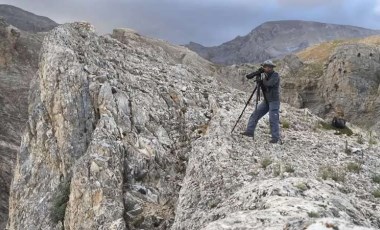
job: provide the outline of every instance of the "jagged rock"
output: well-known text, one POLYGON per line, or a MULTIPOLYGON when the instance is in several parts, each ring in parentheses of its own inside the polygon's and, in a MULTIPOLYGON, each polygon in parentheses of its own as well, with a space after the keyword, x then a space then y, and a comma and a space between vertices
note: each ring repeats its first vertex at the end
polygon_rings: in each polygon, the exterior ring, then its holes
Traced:
MULTIPOLYGON (((173 215, 180 182, 185 172, 184 162, 190 149, 191 140, 198 138, 210 119, 204 115, 209 113, 209 100, 213 100, 213 91, 220 88, 215 80, 210 76, 200 76, 199 71, 181 63, 168 62, 166 58, 172 54, 152 45, 130 39, 124 44, 107 36, 98 38, 90 25, 77 23, 59 27, 51 32, 45 39, 41 53, 40 68, 32 87, 29 125, 24 137, 12 187, 12 195, 10 201, 10 214, 9 229, 22 229, 32 225, 38 228, 51 228, 57 225, 48 217, 54 208, 52 203, 60 183, 64 180, 70 180, 70 194, 64 221, 65 228, 74 229, 84 227, 91 228, 117 226, 124 230, 127 225, 132 228, 160 223, 158 227, 167 226, 173 215), (135 217, 126 217, 124 208, 126 195, 143 207, 143 212, 135 217), (32 218, 24 219, 21 213, 25 213, 32 218), (198 92, 210 93, 207 98, 198 92), (31 204, 38 201, 38 207, 31 204), (135 190, 136 184, 142 188, 135 190), (187 91, 181 91, 185 86, 187 91)), ((186 52, 198 58, 193 52, 181 47, 186 52)))
MULTIPOLYGON (((333 222, 349 226, 380 227, 378 206, 380 201, 371 194, 377 187, 370 178, 378 172, 379 146, 365 142, 359 145, 355 136, 337 136, 332 132, 319 128, 320 119, 306 110, 295 109, 282 104, 281 119, 288 122, 288 129, 283 130, 284 145, 269 145, 268 120, 266 116, 259 126, 255 140, 229 134, 249 95, 222 84, 214 77, 213 66, 207 62, 197 65, 202 59, 175 46, 144 38, 128 30, 119 30, 112 36, 98 36, 87 22, 61 25, 46 36, 42 48, 38 73, 32 82, 27 130, 24 134, 11 189, 10 212, 7 229, 212 229, 221 227, 231 229, 249 224, 260 229, 272 229, 279 226, 291 229, 324 222, 314 217, 335 218, 333 222), (343 167, 350 162, 361 162, 361 173, 346 172, 343 167), (361 147, 365 155, 347 154, 345 148, 361 147), (188 64, 175 60, 179 52, 189 57, 188 64), (335 170, 342 169, 342 174, 330 173, 335 170)), ((249 114, 245 114, 237 129, 243 130, 249 114)))
MULTIPOLYGON (((315 222, 314 218, 323 217, 338 218, 345 223, 354 223, 374 229, 379 227, 378 200, 371 197, 371 193, 377 186, 371 182, 371 172, 377 172, 376 164, 379 160, 378 149, 366 149, 367 154, 362 159, 360 155, 348 156, 345 152, 345 139, 349 140, 350 145, 358 146, 355 138, 340 138, 331 133, 320 131, 314 127, 321 120, 317 117, 286 107, 286 115, 282 114, 282 119, 292 124, 290 130, 284 130, 284 144, 273 146, 261 137, 253 142, 240 137, 231 136, 223 130, 234 122, 230 119, 238 111, 224 111, 213 117, 210 123, 208 135, 194 142, 185 178, 180 192, 175 221, 172 229, 303 229, 315 222), (329 181, 322 180, 323 167, 331 167, 338 172, 342 171, 341 178, 329 181), (366 170, 357 175, 347 172, 346 165, 352 161, 364 162, 366 170), (265 161, 269 161, 268 166, 263 167, 265 161)), ((262 127, 259 132, 261 136, 265 131, 262 127)))

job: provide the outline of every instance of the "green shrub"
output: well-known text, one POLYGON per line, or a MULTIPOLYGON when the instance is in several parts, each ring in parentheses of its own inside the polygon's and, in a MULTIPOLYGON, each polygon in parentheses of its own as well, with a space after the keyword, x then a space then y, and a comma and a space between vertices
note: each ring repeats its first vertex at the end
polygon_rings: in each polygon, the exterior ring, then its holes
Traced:
POLYGON ((372 145, 376 145, 377 143, 377 142, 373 136, 372 130, 371 132, 370 130, 369 137, 370 135, 369 140, 369 144, 372 145))
POLYGON ((56 193, 53 197, 52 202, 52 206, 50 210, 50 217, 52 222, 54 223, 63 222, 65 214, 66 207, 69 200, 70 190, 70 182, 68 181, 67 181, 60 183, 56 191, 56 193))
POLYGON ((261 164, 262 168, 266 169, 271 163, 272 165, 272 160, 269 158, 264 158, 261 162, 261 164))
POLYGON ((349 162, 347 165, 347 170, 350 172, 359 173, 361 169, 361 165, 357 163, 353 162, 349 162))
POLYGON ((328 123, 324 122, 320 122, 319 126, 323 129, 328 130, 335 130, 335 134, 338 135, 347 134, 345 135, 349 136, 353 135, 353 131, 347 127, 346 127, 342 129, 337 128, 328 123))
POLYGON ((345 174, 346 174, 344 170, 339 168, 334 168, 330 166, 324 166, 319 169, 320 174, 322 178, 322 179, 326 180, 329 178, 337 182, 344 182, 345 180, 345 174))
POLYGON ((380 198, 380 189, 378 189, 372 192, 372 193, 375 198, 380 198))
POLYGON ((274 167, 273 171, 273 175, 276 177, 281 175, 281 165, 280 164, 276 164, 274 167))
POLYGON ((282 128, 286 129, 290 128, 290 123, 288 121, 284 120, 282 122, 282 128))
POLYGON ((369 141, 369 144, 372 145, 377 145, 377 141, 375 139, 371 138, 369 141))
POLYGON ((357 143, 362 144, 364 144, 364 139, 361 134, 360 136, 359 134, 357 141, 357 143))
POLYGON ((372 176, 372 181, 375 183, 379 183, 380 185, 380 174, 377 174, 372 176))
POLYGON ((316 212, 315 212, 311 211, 313 212, 308 212, 308 216, 311 218, 318 218, 321 216, 316 212))
POLYGON ((302 182, 294 186, 297 188, 302 191, 302 192, 307 190, 308 188, 307 184, 306 184, 302 182))
POLYGON ((286 164, 285 167, 285 172, 290 173, 294 173, 295 171, 294 167, 292 165, 288 164, 286 164))

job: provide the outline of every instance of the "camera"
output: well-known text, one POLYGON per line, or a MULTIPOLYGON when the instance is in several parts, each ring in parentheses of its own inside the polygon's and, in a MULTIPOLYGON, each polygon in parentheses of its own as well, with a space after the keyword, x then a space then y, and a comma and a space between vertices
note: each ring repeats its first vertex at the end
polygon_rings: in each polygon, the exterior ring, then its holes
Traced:
POLYGON ((264 68, 262 67, 261 66, 258 70, 247 75, 246 76, 247 79, 251 79, 255 77, 256 76, 260 76, 262 72, 263 73, 264 72, 264 68))

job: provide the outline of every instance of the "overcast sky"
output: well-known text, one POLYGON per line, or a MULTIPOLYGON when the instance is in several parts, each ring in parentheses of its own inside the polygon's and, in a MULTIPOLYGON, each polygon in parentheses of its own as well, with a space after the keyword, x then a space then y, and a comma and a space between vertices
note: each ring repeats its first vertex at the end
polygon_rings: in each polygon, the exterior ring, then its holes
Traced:
POLYGON ((13 5, 40 15, 46 16, 59 23, 75 21, 88 21, 94 24, 99 33, 109 33, 114 28, 129 27, 144 35, 163 39, 178 44, 186 44, 192 41, 208 46, 218 45, 234 38, 239 35, 246 35, 257 26, 267 21, 294 19, 351 25, 375 29, 380 29, 380 0, 254 0, 0 0, 0 3, 13 5))

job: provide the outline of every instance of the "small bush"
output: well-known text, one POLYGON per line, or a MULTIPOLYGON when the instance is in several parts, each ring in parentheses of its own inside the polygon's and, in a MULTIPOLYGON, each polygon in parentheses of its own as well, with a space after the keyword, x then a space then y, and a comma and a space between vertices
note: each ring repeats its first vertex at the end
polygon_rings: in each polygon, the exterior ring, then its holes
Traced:
POLYGON ((380 174, 376 174, 378 175, 373 175, 372 177, 372 181, 375 183, 379 183, 380 185, 380 174))
POLYGON ((372 145, 377 145, 377 141, 375 139, 371 138, 369 141, 369 144, 372 145))
POLYGON ((357 143, 362 144, 364 144, 364 138, 360 135, 359 134, 357 141, 357 143))
POLYGON ((294 167, 292 165, 288 164, 286 164, 285 167, 285 172, 290 173, 294 173, 295 171, 294 167))
POLYGON ((380 189, 378 189, 372 192, 372 193, 375 198, 380 198, 380 189))
POLYGON ((359 173, 361 169, 361 165, 354 162, 351 162, 347 164, 347 170, 350 172, 359 173))
POLYGON ((308 212, 308 216, 311 218, 318 218, 321 216, 316 212, 315 212, 311 211, 313 212, 308 212))
POLYGON ((338 135, 347 134, 345 135, 349 136, 353 135, 353 131, 347 127, 346 127, 342 129, 337 128, 328 123, 324 122, 320 122, 320 127, 326 130, 335 130, 335 134, 338 135))
POLYGON ((295 187, 303 192, 307 190, 308 188, 308 186, 304 183, 302 182, 296 185, 295 186, 295 187))
POLYGON ((345 172, 343 169, 335 168, 334 168, 330 166, 324 166, 326 167, 322 167, 319 169, 322 179, 326 180, 329 178, 337 182, 344 182, 345 180, 345 172))
POLYGON ((273 175, 276 177, 281 175, 281 166, 282 165, 279 164, 275 165, 273 172, 273 175))
POLYGON ((288 121, 284 120, 282 122, 282 128, 286 129, 290 128, 290 123, 288 121))
POLYGON ((261 162, 261 164, 262 168, 266 169, 269 165, 273 163, 271 159, 269 158, 264 158, 261 162))
POLYGON ((370 135, 369 140, 369 144, 372 145, 376 145, 377 143, 377 142, 373 136, 372 130, 371 132, 370 130, 369 137, 370 135))
POLYGON ((65 214, 66 207, 69 200, 70 190, 70 181, 66 181, 61 183, 58 187, 56 191, 56 193, 52 200, 52 206, 50 210, 50 217, 53 223, 63 222, 65 214))

